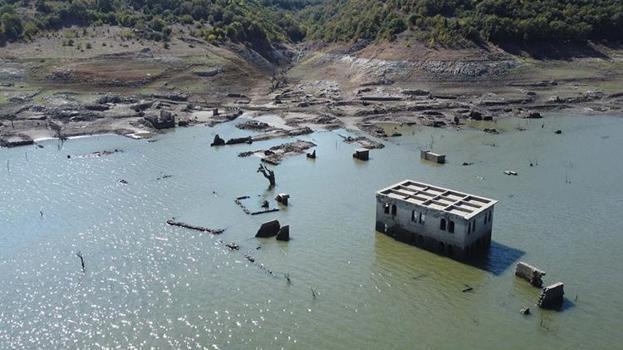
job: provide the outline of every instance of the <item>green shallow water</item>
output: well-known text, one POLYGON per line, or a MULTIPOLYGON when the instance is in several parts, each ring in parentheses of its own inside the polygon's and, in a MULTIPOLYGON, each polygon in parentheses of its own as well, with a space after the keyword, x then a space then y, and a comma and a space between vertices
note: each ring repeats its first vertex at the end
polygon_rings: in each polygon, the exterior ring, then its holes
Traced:
POLYGON ((258 158, 237 158, 238 153, 284 142, 280 140, 215 149, 208 146, 216 132, 228 137, 246 135, 231 124, 181 129, 157 137, 157 142, 137 141, 115 136, 99 136, 68 141, 59 152, 54 141, 45 141, 43 150, 32 147, 0 150, 0 278, 0 349, 70 348, 343 349, 534 349, 612 349, 621 347, 623 269, 620 257, 623 241, 621 174, 623 170, 623 120, 619 117, 589 117, 555 115, 539 121, 507 120, 493 125, 503 133, 495 136, 474 130, 399 128, 404 136, 388 140, 386 149, 373 151, 367 164, 351 158, 354 147, 340 141, 347 131, 321 132, 299 138, 317 142, 318 160, 291 157, 276 168, 278 187, 269 191, 265 179, 256 173, 258 158), (375 191, 406 177, 497 199, 493 235, 494 243, 488 261, 479 267, 469 266, 398 242, 374 231, 375 191), (565 281, 566 299, 563 311, 542 311, 535 307, 539 291, 513 276, 514 264, 520 259, 547 270, 546 283, 565 281), (236 196, 251 195, 246 203, 253 208, 280 192, 291 193, 291 205, 278 213, 249 217, 233 202, 236 196), (272 218, 291 225, 292 242, 254 239, 259 224, 272 218), (170 217, 193 224, 228 229, 221 236, 212 236, 165 225, 170 217), (419 161, 419 149, 433 145, 434 151, 447 153, 449 163, 440 167, 419 161), (102 158, 76 158, 81 154, 117 148, 124 151, 102 158), (85 275, 74 252, 81 251, 87 264, 85 275), (222 242, 238 242, 241 251, 230 251, 222 242), (534 313, 526 318, 518 311, 528 305, 534 313), (517 177, 503 175, 506 168, 520 172, 517 177), (475 290, 463 293, 466 284, 475 290))

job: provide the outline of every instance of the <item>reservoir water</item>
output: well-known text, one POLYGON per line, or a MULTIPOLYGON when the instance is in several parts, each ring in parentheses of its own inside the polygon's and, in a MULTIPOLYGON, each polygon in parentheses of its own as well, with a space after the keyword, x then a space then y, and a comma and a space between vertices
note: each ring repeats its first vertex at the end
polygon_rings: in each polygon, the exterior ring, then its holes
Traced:
POLYGON ((385 149, 372 151, 370 162, 355 161, 351 155, 356 146, 342 143, 343 130, 318 132, 299 138, 317 143, 317 160, 292 156, 276 167, 277 187, 271 191, 257 169, 258 157, 239 158, 236 154, 285 142, 280 140, 218 148, 208 147, 216 133, 227 138, 249 134, 230 123, 213 127, 183 128, 155 137, 156 143, 108 135, 70 140, 59 149, 55 140, 42 142, 44 148, 28 147, 0 150, 0 349, 168 349, 613 349, 622 347, 623 233, 623 117, 559 115, 539 120, 506 119, 493 126, 502 131, 498 136, 473 129, 398 128, 403 136, 387 140, 385 149), (396 241, 374 231, 375 191, 407 178, 500 200, 494 216, 493 244, 488 261, 480 266, 466 265, 396 241), (535 305, 540 291, 514 276, 514 264, 520 259, 548 271, 544 283, 565 282, 566 299, 562 311, 540 311, 535 305), (246 216, 233 200, 243 194, 252 197, 245 203, 254 208, 282 191, 291 194, 290 207, 273 214, 246 216), (273 218, 290 225, 291 242, 253 238, 260 224, 273 218), (217 237, 166 225, 167 218, 227 230, 217 237), (419 150, 432 146, 434 151, 447 154, 448 164, 439 167, 419 160, 419 150), (102 157, 77 157, 91 152, 118 149, 123 151, 102 157), (232 252, 224 243, 237 242, 241 250, 232 252), (85 274, 81 269, 78 250, 85 257, 85 274), (533 315, 523 316, 519 310, 530 306, 533 315), (517 171, 519 176, 504 175, 506 169, 517 171))

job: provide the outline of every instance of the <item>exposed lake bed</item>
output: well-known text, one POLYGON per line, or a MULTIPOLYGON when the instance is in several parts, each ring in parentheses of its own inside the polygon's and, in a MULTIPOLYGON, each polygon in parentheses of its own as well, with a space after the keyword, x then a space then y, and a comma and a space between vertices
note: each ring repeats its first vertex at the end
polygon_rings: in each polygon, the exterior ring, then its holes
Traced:
POLYGON ((553 115, 537 120, 506 118, 494 124, 497 134, 470 128, 435 128, 395 124, 386 127, 403 136, 384 139, 385 148, 371 150, 369 163, 351 158, 356 145, 343 142, 347 130, 319 131, 304 135, 222 147, 209 147, 215 135, 241 138, 258 133, 234 127, 237 122, 208 127, 180 128, 154 137, 155 143, 109 135, 69 140, 59 149, 55 140, 40 142, 44 146, 0 150, 2 204, 0 215, 0 274, 3 278, 0 348, 122 347, 289 348, 498 348, 502 339, 510 348, 616 348, 622 339, 614 330, 623 327, 619 315, 623 272, 616 260, 623 241, 617 234, 623 227, 616 216, 622 209, 620 177, 623 167, 620 154, 623 119, 616 116, 553 115), (374 231, 374 191, 407 178, 478 193, 499 200, 493 231, 493 244, 487 264, 474 267, 396 241, 374 231), (298 139, 316 144, 317 160, 307 159, 304 155, 289 157, 273 168, 278 185, 269 191, 266 180, 257 172, 258 156, 240 158, 238 154, 272 147, 298 139), (542 311, 535 307, 539 291, 513 275, 514 264, 520 259, 546 269, 545 284, 565 281, 566 299, 561 311, 542 311), (291 194, 290 205, 277 212, 258 216, 244 215, 233 199, 249 195, 249 205, 257 206, 283 192, 291 194), (260 224, 273 218, 291 226, 289 243, 253 238, 260 224), (170 219, 226 230, 218 237, 165 224, 170 219), (439 166, 419 160, 419 149, 431 148, 448 156, 447 164, 439 166), (101 157, 74 157, 103 151, 122 150, 101 157), (520 315, 520 309, 532 306, 532 316, 520 315), (77 250, 84 256, 86 273, 82 272, 77 250), (505 176, 505 169, 517 170, 518 176, 505 176), (228 249, 227 242, 237 242, 239 250, 228 249))

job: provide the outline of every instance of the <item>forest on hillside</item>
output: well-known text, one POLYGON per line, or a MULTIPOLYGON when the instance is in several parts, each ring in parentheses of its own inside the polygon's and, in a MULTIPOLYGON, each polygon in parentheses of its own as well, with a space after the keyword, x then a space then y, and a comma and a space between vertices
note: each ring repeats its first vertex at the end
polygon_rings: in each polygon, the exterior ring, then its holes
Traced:
POLYGON ((300 9, 314 2, 314 0, 246 0, 242 1, 222 0, 77 0, 70 1, 30 0, 0 0, 0 41, 29 40, 40 32, 57 30, 68 26, 117 25, 133 29, 143 37, 154 40, 168 40, 174 25, 191 25, 193 29, 192 34, 213 42, 229 40, 239 42, 262 42, 285 41, 296 42, 305 38, 305 32, 297 23, 292 11, 300 9))
POLYGON ((62 1, 40 0, 0 0, 0 42, 28 40, 43 32, 57 30, 67 26, 116 25, 131 28, 142 37, 153 40, 169 40, 174 25, 185 25, 193 27, 190 34, 215 43, 227 41, 260 44, 269 44, 275 42, 297 42, 307 39, 328 41, 377 40, 392 40, 404 32, 410 32, 418 39, 432 46, 463 46, 485 41, 497 44, 513 43, 610 41, 619 43, 623 38, 623 0, 349 0, 70 0, 62 1))
POLYGON ((605 41, 623 41, 623 1, 617 0, 417 0, 336 0, 305 11, 306 24, 310 37, 331 41, 346 41, 356 39, 391 39, 400 33, 410 30, 420 39, 432 45, 453 46, 486 41, 498 44, 509 43, 572 42, 584 42, 588 40, 605 41))

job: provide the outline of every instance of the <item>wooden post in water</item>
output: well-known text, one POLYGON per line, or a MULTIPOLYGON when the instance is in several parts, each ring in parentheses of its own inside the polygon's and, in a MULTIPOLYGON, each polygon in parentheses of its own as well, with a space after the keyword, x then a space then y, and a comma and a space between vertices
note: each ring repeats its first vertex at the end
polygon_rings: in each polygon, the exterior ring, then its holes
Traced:
POLYGON ((76 256, 80 258, 82 270, 83 273, 86 273, 86 269, 84 260, 83 256, 79 250, 76 254, 76 256))

